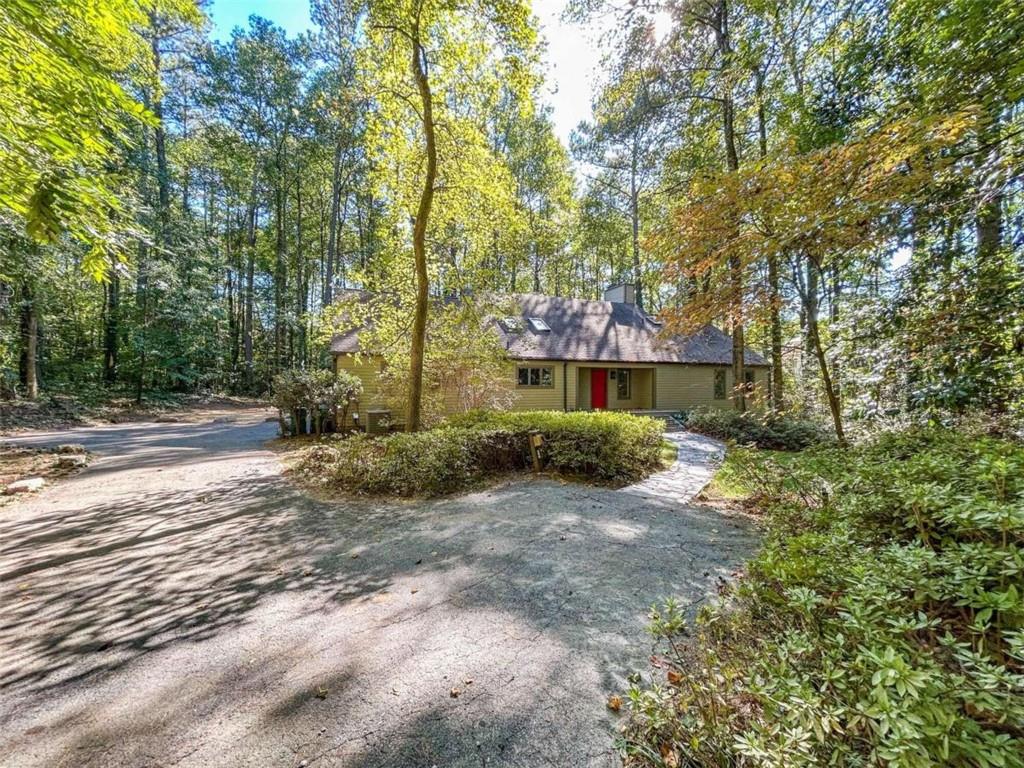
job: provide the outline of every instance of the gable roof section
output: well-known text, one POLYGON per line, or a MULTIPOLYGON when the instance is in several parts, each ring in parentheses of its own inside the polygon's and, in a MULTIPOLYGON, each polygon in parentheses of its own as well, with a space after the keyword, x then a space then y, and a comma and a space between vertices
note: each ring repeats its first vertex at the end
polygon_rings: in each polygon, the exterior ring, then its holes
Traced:
MULTIPOLYGON (((491 326, 512 358, 526 360, 560 360, 584 362, 631 363, 674 363, 731 365, 732 341, 725 333, 709 325, 689 336, 663 335, 659 324, 632 304, 554 297, 537 294, 522 294, 510 297, 520 310, 520 331, 512 332, 500 321, 493 322, 491 326), (534 329, 528 318, 540 318, 551 330, 539 331, 534 329)), ((360 352, 357 329, 334 335, 330 350, 336 354, 360 352)), ((745 363, 751 366, 764 366, 767 362, 755 352, 746 350, 745 363)))
MULTIPOLYGON (((729 336, 709 324, 690 336, 664 335, 660 325, 633 304, 554 297, 537 294, 524 294, 513 297, 525 318, 539 317, 550 327, 550 331, 537 332, 526 322, 522 333, 510 333, 498 323, 496 329, 510 356, 519 359, 540 359, 596 362, 655 363, 731 364, 732 342, 729 336)), ((744 359, 748 365, 766 365, 762 356, 748 350, 744 359)))

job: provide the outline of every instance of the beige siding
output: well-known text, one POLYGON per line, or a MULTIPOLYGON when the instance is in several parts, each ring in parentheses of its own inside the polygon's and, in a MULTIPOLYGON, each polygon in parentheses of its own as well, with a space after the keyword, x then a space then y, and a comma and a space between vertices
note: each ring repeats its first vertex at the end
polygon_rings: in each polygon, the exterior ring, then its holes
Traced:
MULTIPOLYGON (((693 408, 698 406, 728 408, 732 406, 727 394, 733 388, 733 378, 730 366, 666 364, 656 366, 656 408, 669 410, 693 408), (715 399, 714 394, 714 382, 715 370, 725 370, 727 399, 715 399)), ((757 401, 767 389, 767 368, 753 368, 755 379, 755 393, 754 400, 757 401)))
MULTIPOLYGON (((650 409, 679 410, 700 406, 731 408, 731 401, 714 399, 714 372, 718 366, 657 364, 645 366, 625 366, 632 371, 632 397, 628 400, 618 400, 616 381, 608 380, 608 404, 610 409, 650 409)), ((527 363, 511 363, 508 368, 513 396, 512 410, 587 410, 590 406, 590 369, 598 366, 592 364, 572 363, 564 365, 562 361, 531 361, 527 363), (554 385, 548 388, 516 387, 516 370, 519 365, 552 367, 554 385)), ((381 362, 379 358, 347 354, 336 356, 336 369, 349 371, 361 379, 365 389, 356 410, 380 406, 390 408, 399 420, 404 410, 401 404, 383 402, 379 393, 378 378, 381 362)), ((767 368, 755 368, 755 399, 760 399, 767 391, 767 368)), ((732 388, 731 367, 720 366, 726 373, 727 390, 732 388)), ((445 396, 446 406, 453 413, 457 407, 453 397, 445 396)))
POLYGON ((561 361, 530 361, 528 362, 518 362, 510 366, 509 374, 514 384, 517 380, 517 368, 522 367, 548 367, 552 369, 553 377, 553 387, 522 387, 515 385, 512 410, 563 410, 566 394, 563 389, 566 374, 561 361))
POLYGON ((619 366, 582 365, 578 368, 577 407, 582 410, 590 409, 591 402, 591 378, 593 369, 603 369, 607 378, 607 407, 611 410, 625 410, 650 409, 652 405, 654 366, 645 366, 627 365, 622 367, 630 371, 632 379, 629 397, 620 399, 618 395, 618 379, 611 379, 610 372, 620 370, 619 366))
POLYGON ((651 409, 652 405, 651 398, 651 379, 653 371, 649 368, 629 368, 632 379, 629 398, 619 399, 618 394, 618 382, 609 378, 608 385, 608 404, 610 409, 619 410, 651 409))
POLYGON ((368 408, 383 407, 390 408, 397 418, 405 411, 401 404, 384 402, 379 392, 378 379, 382 361, 379 357, 344 354, 335 356, 335 370, 344 370, 357 376, 363 382, 363 392, 353 412, 360 413, 360 418, 365 424, 365 416, 361 413, 368 408))
POLYGON ((591 406, 591 370, 589 367, 579 366, 577 370, 578 382, 578 394, 576 408, 582 410, 588 410, 591 406))

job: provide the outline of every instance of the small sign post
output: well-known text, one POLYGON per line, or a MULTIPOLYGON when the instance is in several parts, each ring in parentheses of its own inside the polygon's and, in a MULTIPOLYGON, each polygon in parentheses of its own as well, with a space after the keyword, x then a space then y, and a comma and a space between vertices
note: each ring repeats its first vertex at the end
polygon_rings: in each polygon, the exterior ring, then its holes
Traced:
POLYGON ((529 443, 534 470, 536 472, 540 472, 542 468, 540 453, 540 449, 544 443, 544 439, 541 433, 531 433, 529 437, 529 443))

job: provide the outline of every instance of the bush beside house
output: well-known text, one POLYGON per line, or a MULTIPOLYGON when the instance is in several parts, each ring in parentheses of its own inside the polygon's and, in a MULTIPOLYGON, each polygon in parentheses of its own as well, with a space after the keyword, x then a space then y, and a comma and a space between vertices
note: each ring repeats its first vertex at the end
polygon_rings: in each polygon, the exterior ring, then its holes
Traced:
POLYGON ((272 403, 278 410, 282 436, 293 436, 307 433, 306 423, 308 419, 313 434, 320 435, 327 424, 332 432, 343 428, 350 408, 362 393, 362 383, 357 377, 344 371, 334 372, 327 370, 306 371, 302 370, 286 370, 274 376, 272 403))
POLYGON ((729 409, 698 408, 686 413, 686 427, 696 432, 742 445, 755 445, 760 448, 795 451, 833 440, 831 433, 816 421, 768 412, 749 411, 742 413, 729 409))
POLYGON ((586 478, 600 483, 623 484, 639 479, 660 468, 663 423, 653 419, 612 412, 590 413, 534 412, 490 413, 477 412, 460 416, 433 430, 409 434, 398 433, 375 438, 361 434, 317 444, 304 452, 295 468, 304 475, 330 487, 352 492, 409 496, 435 496, 463 490, 497 473, 519 471, 531 466, 530 435, 538 433, 545 439, 541 453, 546 469, 570 476, 586 478))

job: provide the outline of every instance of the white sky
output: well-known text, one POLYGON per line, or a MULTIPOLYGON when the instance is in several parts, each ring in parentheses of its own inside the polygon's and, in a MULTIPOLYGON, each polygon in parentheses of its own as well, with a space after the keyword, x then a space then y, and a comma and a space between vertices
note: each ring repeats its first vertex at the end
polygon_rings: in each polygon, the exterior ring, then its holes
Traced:
MULTIPOLYGON (((547 80, 544 90, 544 98, 553 107, 553 118, 557 135, 568 146, 570 132, 579 122, 590 118, 593 90, 601 78, 600 26, 596 24, 584 26, 562 22, 561 15, 568 0, 533 0, 533 8, 541 23, 542 33, 548 42, 547 57, 547 80)), ((282 27, 292 36, 307 30, 311 27, 308 5, 304 0, 213 0, 207 11, 213 22, 213 36, 225 40, 234 26, 246 27, 249 15, 256 14, 265 17, 282 27)))
POLYGON ((544 97, 553 108, 553 116, 556 133, 567 147, 570 133, 578 123, 591 117, 591 104, 595 89, 602 79, 600 40, 600 28, 596 25, 583 26, 564 22, 560 18, 568 0, 534 0, 534 10, 540 21, 542 34, 549 44, 545 56, 547 64, 547 80, 544 97))

